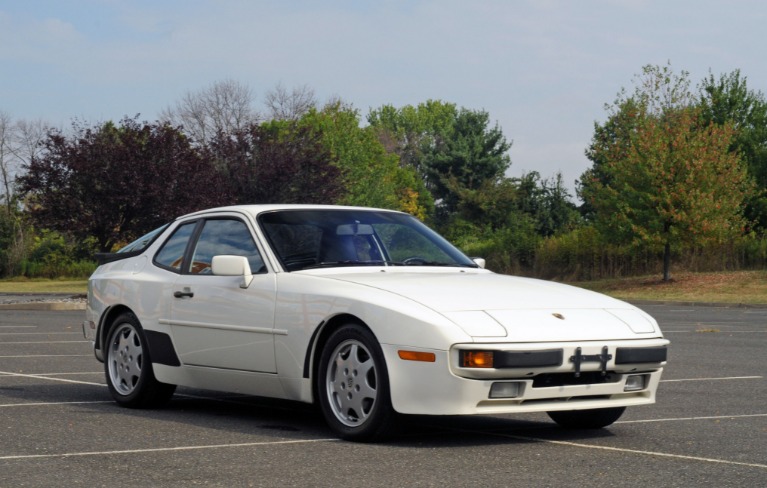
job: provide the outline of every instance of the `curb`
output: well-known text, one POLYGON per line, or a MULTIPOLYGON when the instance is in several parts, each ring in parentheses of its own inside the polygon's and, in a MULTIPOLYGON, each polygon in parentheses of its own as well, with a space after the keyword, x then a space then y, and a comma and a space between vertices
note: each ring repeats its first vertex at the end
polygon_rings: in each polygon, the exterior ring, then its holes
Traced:
POLYGON ((4 310, 25 311, 59 311, 86 310, 86 294, 72 293, 48 293, 42 292, 38 293, 24 292, 21 293, 9 292, 0 293, 0 311, 4 310))
POLYGON ((25 311, 67 311, 80 310, 84 311, 86 307, 86 303, 58 302, 27 302, 25 303, 20 303, 0 304, 0 310, 25 311))

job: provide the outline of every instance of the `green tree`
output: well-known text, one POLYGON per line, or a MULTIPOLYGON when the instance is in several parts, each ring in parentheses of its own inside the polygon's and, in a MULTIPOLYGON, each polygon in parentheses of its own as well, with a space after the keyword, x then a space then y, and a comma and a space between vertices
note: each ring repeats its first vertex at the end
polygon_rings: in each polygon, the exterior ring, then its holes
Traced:
POLYGON ((596 218, 594 209, 586 195, 589 191, 589 187, 598 182, 603 185, 611 185, 610 175, 606 168, 608 153, 607 148, 611 148, 610 152, 617 153, 622 157, 630 150, 632 136, 636 130, 640 108, 637 101, 633 98, 622 95, 622 99, 613 106, 608 104, 604 107, 610 114, 605 124, 594 123, 594 133, 590 144, 585 153, 588 159, 592 162, 592 166, 584 172, 576 183, 576 193, 583 202, 580 208, 580 212, 587 221, 592 221, 596 218))
POLYGON ((452 177, 459 186, 471 190, 479 189, 488 181, 499 181, 511 164, 510 159, 507 153, 511 145, 506 140, 501 130, 497 125, 489 128, 489 116, 487 112, 461 109, 458 113, 451 129, 442 135, 433 151, 429 152, 425 159, 427 182, 438 205, 439 213, 449 215, 456 211, 460 201, 460 195, 455 190, 454 185, 448 185, 447 180, 452 177))
POLYGON ((517 185, 516 211, 530 216, 534 223, 537 234, 543 237, 548 237, 572 230, 578 226, 581 222, 579 211, 571 199, 571 195, 565 187, 561 173, 557 173, 553 178, 542 179, 538 172, 532 171, 511 180, 517 185))
POLYGON ((0 211, 0 276, 5 277, 17 275, 20 273, 22 263, 26 258, 28 254, 31 236, 31 230, 25 221, 24 216, 20 209, 14 204, 11 208, 0 211))
POLYGON ((425 182, 437 205, 437 223, 443 225, 450 221, 452 215, 458 211, 462 190, 477 190, 486 186, 488 181, 495 183, 501 180, 511 161, 507 153, 510 146, 498 125, 490 127, 489 114, 484 111, 457 109, 455 105, 431 100, 414 107, 409 105, 398 110, 391 106, 385 106, 370 112, 367 122, 378 131, 379 137, 386 148, 399 155, 402 163, 415 169, 425 182))
POLYGON ((449 221, 443 224, 443 234, 470 255, 485 257, 489 268, 502 273, 518 274, 532 268, 535 253, 540 237, 536 230, 535 217, 521 209, 524 198, 524 192, 516 179, 504 178, 497 180, 486 180, 479 188, 469 189, 460 184, 455 177, 449 177, 445 182, 459 196, 457 211, 449 216, 449 221))
POLYGON ((433 206, 430 193, 426 190, 422 180, 418 177, 413 168, 400 165, 398 155, 387 152, 379 140, 374 129, 360 127, 359 111, 335 101, 321 110, 311 109, 300 120, 299 124, 309 128, 317 134, 322 145, 329 151, 331 162, 340 169, 345 192, 337 202, 341 204, 388 208, 405 211, 423 219, 433 206))
POLYGON ((668 67, 646 66, 632 96, 621 93, 613 106, 609 121, 630 120, 630 126, 612 130, 616 137, 603 137, 598 130, 589 150, 592 160, 599 162, 598 172, 587 172, 581 180, 581 196, 594 208, 597 225, 608 239, 618 242, 646 246, 664 253, 664 280, 670 280, 670 260, 672 249, 723 241, 741 233, 745 224, 742 214, 742 206, 751 189, 745 169, 735 153, 728 151, 736 133, 732 125, 702 124, 700 112, 690 91, 687 72, 677 76, 668 67))
POLYGON ((429 100, 416 106, 408 105, 398 109, 392 105, 386 105, 370 111, 367 117, 368 124, 374 128, 380 140, 387 151, 398 155, 402 165, 413 168, 425 181, 428 176, 428 169, 425 165, 425 156, 434 151, 442 143, 445 136, 450 133, 458 112, 456 105, 436 100, 429 100))
POLYGON ((179 215, 215 205, 223 198, 223 186, 212 164, 190 145, 188 138, 177 129, 167 125, 141 123, 126 117, 118 125, 108 122, 92 127, 74 127, 74 135, 68 137, 59 131, 50 131, 44 141, 41 155, 32 158, 17 181, 28 213, 39 228, 55 230, 83 241, 95 237, 99 251, 111 251, 114 246, 131 240, 179 215))
POLYGON ((767 232, 767 102, 761 92, 755 92, 748 89, 746 77, 741 77, 740 71, 736 70, 717 79, 711 74, 699 85, 701 116, 704 124, 713 123, 720 125, 731 123, 736 132, 729 150, 740 155, 759 191, 749 201, 746 210, 746 217, 753 222, 761 233, 767 232))

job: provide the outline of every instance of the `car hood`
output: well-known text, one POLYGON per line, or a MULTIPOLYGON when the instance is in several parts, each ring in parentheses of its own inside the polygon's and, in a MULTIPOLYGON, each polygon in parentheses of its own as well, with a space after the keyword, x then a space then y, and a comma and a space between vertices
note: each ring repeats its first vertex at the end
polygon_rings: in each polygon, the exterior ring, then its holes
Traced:
POLYGON ((590 291, 553 282, 496 274, 487 271, 403 272, 398 270, 376 273, 339 273, 328 277, 386 291, 415 301, 447 317, 473 337, 505 337, 522 342, 547 341, 636 339, 639 334, 643 337, 660 336, 657 325, 651 317, 630 304, 590 291))

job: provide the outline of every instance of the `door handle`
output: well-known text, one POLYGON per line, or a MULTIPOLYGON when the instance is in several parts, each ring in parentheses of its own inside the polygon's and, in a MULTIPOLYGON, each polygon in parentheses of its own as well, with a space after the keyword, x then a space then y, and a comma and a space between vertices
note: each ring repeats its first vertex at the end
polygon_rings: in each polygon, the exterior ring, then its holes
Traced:
POLYGON ((185 287, 182 291, 175 291, 174 293, 174 297, 177 298, 187 298, 185 297, 191 298, 195 295, 194 294, 189 287, 185 287))

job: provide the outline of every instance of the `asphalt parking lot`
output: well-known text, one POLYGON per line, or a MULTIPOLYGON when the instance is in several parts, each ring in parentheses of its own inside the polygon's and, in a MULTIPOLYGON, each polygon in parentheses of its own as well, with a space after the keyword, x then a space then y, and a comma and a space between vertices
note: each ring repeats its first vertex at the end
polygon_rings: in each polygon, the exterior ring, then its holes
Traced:
POLYGON ((138 411, 120 408, 110 400, 102 370, 80 332, 83 311, 0 310, 0 487, 43 486, 346 486, 631 486, 767 486, 767 308, 735 308, 670 305, 644 305, 660 322, 672 347, 656 405, 630 409, 612 428, 595 431, 566 431, 555 426, 545 414, 485 417, 412 418, 402 435, 384 444, 364 445, 335 440, 312 406, 180 388, 167 409, 138 411))

